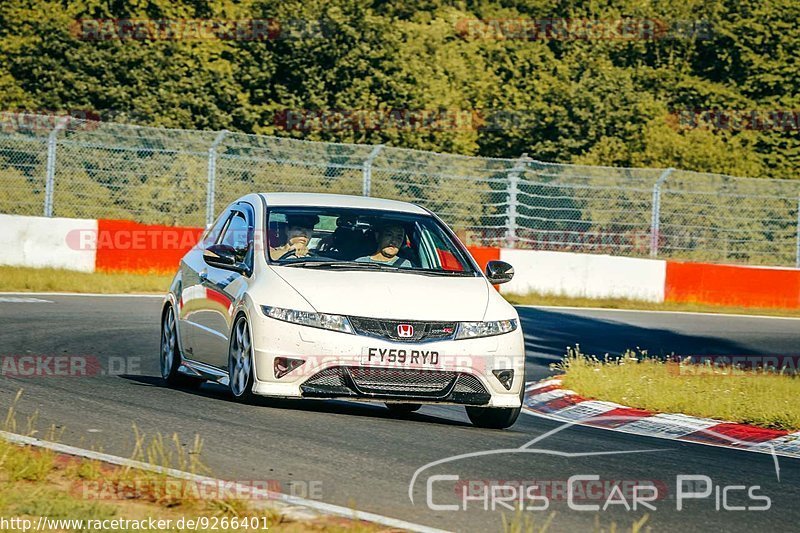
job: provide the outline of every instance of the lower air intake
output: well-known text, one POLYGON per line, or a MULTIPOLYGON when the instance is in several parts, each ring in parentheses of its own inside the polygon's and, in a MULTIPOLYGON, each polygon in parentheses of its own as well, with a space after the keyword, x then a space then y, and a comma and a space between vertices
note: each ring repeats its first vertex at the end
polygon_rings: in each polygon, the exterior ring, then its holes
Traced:
POLYGON ((472 375, 445 371, 360 367, 346 367, 342 366, 321 370, 300 386, 305 397, 328 398, 340 398, 344 397, 382 399, 415 399, 434 402, 445 402, 469 405, 484 405, 489 402, 491 396, 478 378, 472 375))
POLYGON ((394 394, 398 393, 409 394, 436 395, 446 395, 452 387, 453 382, 458 375, 454 372, 433 371, 423 370, 372 368, 353 367, 348 369, 349 374, 357 388, 360 392, 375 394, 394 394))

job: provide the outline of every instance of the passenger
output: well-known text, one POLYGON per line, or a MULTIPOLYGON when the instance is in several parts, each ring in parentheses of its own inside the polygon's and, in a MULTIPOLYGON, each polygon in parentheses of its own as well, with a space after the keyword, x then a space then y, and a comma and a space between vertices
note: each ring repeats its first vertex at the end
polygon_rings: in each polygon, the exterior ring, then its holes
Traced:
POLYGON ((319 223, 319 217, 315 215, 287 215, 287 236, 286 241, 283 245, 276 247, 270 247, 270 256, 272 260, 286 259, 293 257, 301 258, 312 254, 308 248, 313 232, 314 226, 319 223))
POLYGON ((378 249, 373 255, 361 257, 354 260, 357 262, 382 263, 403 268, 411 268, 412 264, 409 260, 402 258, 398 255, 401 248, 406 242, 405 232, 402 226, 398 224, 388 224, 380 228, 378 235, 378 249))

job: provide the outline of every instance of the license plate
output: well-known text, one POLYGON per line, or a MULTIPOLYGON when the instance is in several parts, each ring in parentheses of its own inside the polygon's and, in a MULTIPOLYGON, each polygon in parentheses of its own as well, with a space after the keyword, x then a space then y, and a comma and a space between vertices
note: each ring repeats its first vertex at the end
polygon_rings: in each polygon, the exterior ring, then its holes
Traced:
POLYGON ((439 353, 434 350, 424 350, 400 348, 381 348, 365 347, 362 351, 361 360, 362 364, 402 364, 411 365, 434 366, 439 363, 439 353))

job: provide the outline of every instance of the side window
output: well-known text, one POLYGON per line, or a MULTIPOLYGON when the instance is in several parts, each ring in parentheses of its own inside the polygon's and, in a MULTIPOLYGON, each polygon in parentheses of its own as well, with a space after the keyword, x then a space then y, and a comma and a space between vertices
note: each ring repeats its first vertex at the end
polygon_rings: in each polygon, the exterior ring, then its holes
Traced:
POLYGON ((426 225, 421 227, 421 245, 425 252, 429 257, 426 258, 431 268, 460 272, 466 270, 464 265, 457 250, 449 240, 442 234, 441 229, 435 226, 430 226, 426 225))
POLYGON ((249 225, 243 213, 238 211, 234 211, 222 239, 221 243, 233 247, 239 253, 244 256, 248 250, 249 246, 249 225))
POLYGON ((224 227, 230 216, 230 211, 226 209, 209 230, 205 234, 202 241, 203 247, 207 247, 216 243, 224 227))

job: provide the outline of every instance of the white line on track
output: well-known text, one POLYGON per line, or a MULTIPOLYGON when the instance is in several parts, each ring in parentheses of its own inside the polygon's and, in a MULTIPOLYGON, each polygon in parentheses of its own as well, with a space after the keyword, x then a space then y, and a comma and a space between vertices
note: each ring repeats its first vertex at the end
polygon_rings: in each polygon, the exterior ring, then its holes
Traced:
POLYGON ((36 298, 28 297, 4 296, 0 296, 0 303, 54 303, 53 301, 36 298))
POLYGON ((746 318, 789 320, 800 320, 800 317, 793 317, 762 315, 736 314, 726 313, 698 312, 659 310, 618 309, 614 308, 589 307, 554 306, 535 305, 515 305, 515 307, 562 310, 595 311, 629 313, 644 313, 667 314, 699 316, 746 318))
MULTIPOLYGON (((313 517, 307 510, 311 510, 319 514, 341 516, 357 520, 363 520, 395 528, 424 533, 446 533, 446 531, 380 515, 280 493, 268 491, 269 498, 283 504, 279 510, 288 515, 294 514, 301 520, 313 517), (297 507, 305 508, 305 513, 297 511, 297 507)), ((34 446, 65 454, 167 475, 172 477, 215 486, 230 485, 223 480, 213 478, 124 458, 12 433, 0 430, 0 438, 16 444, 34 446)), ((238 483, 234 483, 237 493, 244 494, 251 492, 252 488, 238 483)))

